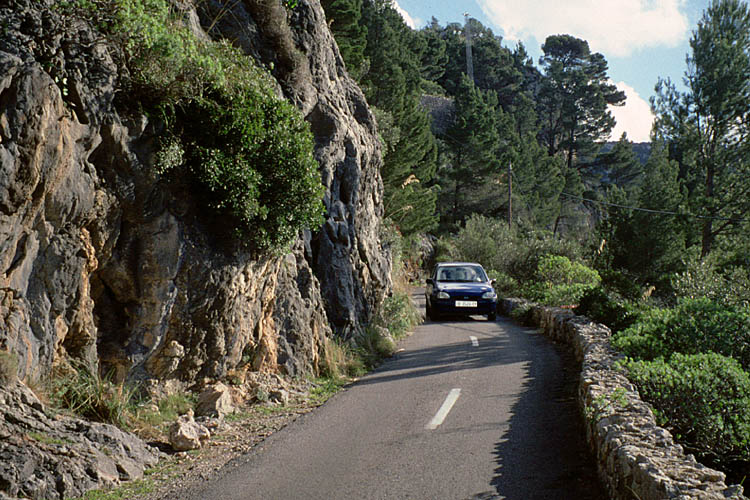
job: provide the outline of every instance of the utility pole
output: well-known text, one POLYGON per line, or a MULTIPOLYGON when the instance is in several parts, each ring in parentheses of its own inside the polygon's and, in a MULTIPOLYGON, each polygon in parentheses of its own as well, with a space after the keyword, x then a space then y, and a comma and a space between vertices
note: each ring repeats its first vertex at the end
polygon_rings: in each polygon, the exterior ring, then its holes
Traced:
POLYGON ((510 229, 512 225, 512 162, 509 161, 508 170, 508 223, 510 229))
POLYGON ((466 53, 467 75, 471 80, 473 83, 474 81, 473 61, 472 57, 471 34, 471 30, 469 20, 469 12, 464 12, 465 20, 465 31, 466 53))

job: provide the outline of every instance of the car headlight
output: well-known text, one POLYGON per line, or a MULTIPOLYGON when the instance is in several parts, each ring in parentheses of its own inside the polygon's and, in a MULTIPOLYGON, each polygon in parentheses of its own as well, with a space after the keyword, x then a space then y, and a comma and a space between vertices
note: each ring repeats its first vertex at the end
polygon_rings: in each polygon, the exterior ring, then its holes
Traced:
POLYGON ((492 299, 496 298, 496 293, 493 291, 486 291, 482 296, 483 299, 492 299))
POLYGON ((437 297, 440 299, 449 299, 450 297, 450 296, 447 292, 441 291, 439 293, 438 291, 437 297))

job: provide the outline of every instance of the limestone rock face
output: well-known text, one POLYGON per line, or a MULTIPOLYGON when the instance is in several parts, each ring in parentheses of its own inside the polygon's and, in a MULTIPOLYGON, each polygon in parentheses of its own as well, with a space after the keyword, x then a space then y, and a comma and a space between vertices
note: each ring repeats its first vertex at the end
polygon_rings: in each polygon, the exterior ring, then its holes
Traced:
MULTIPOLYGON (((21 379, 36 380, 46 376, 55 364, 74 358, 124 379, 178 379, 186 382, 222 377, 240 365, 257 372, 300 374, 317 370, 325 337, 335 333, 346 336, 365 323, 390 288, 390 263, 378 239, 382 206, 382 184, 379 174, 379 146, 373 118, 361 92, 347 74, 317 0, 300 1, 280 31, 293 42, 294 58, 279 49, 278 32, 253 20, 260 2, 241 2, 210 31, 210 36, 230 38, 262 64, 274 63, 279 94, 295 103, 311 124, 325 189, 326 220, 323 227, 303 234, 287 255, 255 258, 241 251, 226 252, 201 225, 195 200, 160 181, 153 171, 157 128, 144 116, 122 115, 116 104, 120 59, 116 49, 97 42, 99 35, 84 22, 62 21, 59 11, 43 0, 6 0, 0 7, 4 27, 0 36, 0 348, 17 354, 21 379)), ((184 1, 180 6, 196 32, 211 23, 209 1, 199 13, 184 1)))
POLYGON ((321 167, 327 213, 323 229, 305 237, 306 255, 319 281, 329 321, 336 333, 348 336, 382 299, 390 286, 390 260, 380 245, 379 222, 383 214, 382 183, 380 176, 380 148, 374 118, 361 91, 346 73, 343 61, 327 25, 322 8, 317 0, 301 2, 288 14, 289 27, 278 24, 264 2, 237 2, 230 5, 216 0, 201 2, 199 13, 204 25, 211 26, 211 33, 232 40, 246 52, 273 69, 281 91, 305 113, 316 141, 316 157, 321 167), (284 40, 293 45, 293 50, 286 50, 284 40))
POLYGON ((113 426, 64 417, 50 417, 34 394, 22 384, 13 384, 8 387, 0 387, 0 497, 4 494, 12 497, 56 499, 79 497, 91 489, 115 486, 126 480, 142 478, 145 469, 156 464, 160 455, 159 451, 145 444, 133 435, 124 432, 113 426))

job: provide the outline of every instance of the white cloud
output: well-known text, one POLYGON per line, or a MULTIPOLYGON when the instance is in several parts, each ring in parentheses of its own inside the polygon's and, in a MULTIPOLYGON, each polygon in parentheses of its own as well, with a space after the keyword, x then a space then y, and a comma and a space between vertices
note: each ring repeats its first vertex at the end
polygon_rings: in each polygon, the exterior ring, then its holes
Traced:
POLYGON ((688 37, 689 23, 685 10, 685 0, 536 0, 520 4, 515 0, 476 0, 491 21, 502 28, 506 39, 523 41, 532 35, 541 45, 548 35, 568 34, 587 40, 593 51, 600 52, 607 57, 625 57, 640 49, 657 46, 675 47, 688 37))
POLYGON ((648 102, 639 95, 635 90, 624 82, 620 82, 616 84, 618 90, 626 92, 626 104, 620 107, 610 106, 610 111, 615 118, 617 123, 610 136, 610 140, 615 141, 619 140, 623 132, 626 132, 629 140, 633 142, 648 142, 650 139, 650 133, 654 118, 648 102))
POLYGON ((408 26, 413 29, 416 29, 417 24, 416 24, 414 19, 411 17, 409 13, 400 6, 396 0, 393 0, 393 8, 401 15, 408 26))

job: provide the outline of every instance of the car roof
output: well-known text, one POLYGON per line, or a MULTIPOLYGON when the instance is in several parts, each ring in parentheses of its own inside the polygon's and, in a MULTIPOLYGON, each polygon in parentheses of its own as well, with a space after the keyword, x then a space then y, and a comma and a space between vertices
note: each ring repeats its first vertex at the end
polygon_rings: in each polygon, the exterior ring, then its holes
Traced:
POLYGON ((470 265, 474 265, 482 267, 481 264, 474 262, 461 262, 457 261, 455 262, 444 262, 438 263, 436 267, 451 266, 470 265))

